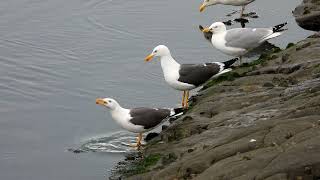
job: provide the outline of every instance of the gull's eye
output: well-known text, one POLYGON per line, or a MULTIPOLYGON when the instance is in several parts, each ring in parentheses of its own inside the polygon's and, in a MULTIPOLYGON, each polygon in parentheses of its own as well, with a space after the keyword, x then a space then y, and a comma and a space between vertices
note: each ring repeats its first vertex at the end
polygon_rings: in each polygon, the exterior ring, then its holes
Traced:
POLYGON ((110 103, 113 101, 109 100, 107 101, 110 103))
POLYGON ((157 53, 157 50, 155 50, 154 53, 157 53))

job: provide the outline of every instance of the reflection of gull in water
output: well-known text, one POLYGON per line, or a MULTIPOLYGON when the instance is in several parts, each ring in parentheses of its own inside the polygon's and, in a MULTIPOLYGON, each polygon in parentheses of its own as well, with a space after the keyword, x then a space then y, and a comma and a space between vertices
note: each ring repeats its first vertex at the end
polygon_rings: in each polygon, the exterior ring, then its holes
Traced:
POLYGON ((128 146, 128 144, 122 142, 134 142, 135 140, 134 134, 132 133, 127 132, 123 131, 120 131, 101 136, 94 137, 86 140, 84 142, 79 148, 73 149, 68 149, 71 151, 75 153, 86 152, 98 152, 117 153, 125 153, 133 151, 131 150, 133 149, 128 146))
POLYGON ((203 11, 204 11, 206 7, 211 6, 218 4, 228 5, 237 6, 242 6, 242 8, 240 14, 240 18, 242 18, 244 14, 245 6, 251 3, 256 0, 204 0, 202 4, 199 9, 201 13, 203 11))

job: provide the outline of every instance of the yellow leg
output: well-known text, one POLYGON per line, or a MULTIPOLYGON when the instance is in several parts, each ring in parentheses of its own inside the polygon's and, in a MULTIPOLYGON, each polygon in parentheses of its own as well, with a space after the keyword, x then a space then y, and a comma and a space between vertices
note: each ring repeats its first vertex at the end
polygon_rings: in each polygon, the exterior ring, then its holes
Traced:
POLYGON ((130 144, 129 146, 136 148, 139 150, 142 144, 141 142, 142 138, 142 133, 139 133, 137 139, 137 143, 135 144, 130 144))
POLYGON ((186 91, 183 91, 182 102, 182 106, 184 109, 185 103, 185 99, 186 91))
POLYGON ((142 144, 141 143, 142 137, 142 133, 139 133, 137 141, 137 144, 138 150, 142 144))
POLYGON ((189 90, 186 91, 185 100, 185 109, 188 109, 188 104, 189 94, 189 90))
POLYGON ((240 14, 240 18, 242 18, 244 13, 245 7, 246 6, 242 6, 242 8, 240 14))

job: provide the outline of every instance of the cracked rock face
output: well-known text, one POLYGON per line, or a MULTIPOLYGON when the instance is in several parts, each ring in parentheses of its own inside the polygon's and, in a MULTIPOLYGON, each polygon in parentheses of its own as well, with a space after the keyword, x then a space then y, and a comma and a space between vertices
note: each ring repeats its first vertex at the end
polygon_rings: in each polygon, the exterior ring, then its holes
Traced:
POLYGON ((307 30, 318 31, 320 31, 320 0, 303 0, 303 2, 293 11, 293 15, 294 15, 299 26, 307 30))

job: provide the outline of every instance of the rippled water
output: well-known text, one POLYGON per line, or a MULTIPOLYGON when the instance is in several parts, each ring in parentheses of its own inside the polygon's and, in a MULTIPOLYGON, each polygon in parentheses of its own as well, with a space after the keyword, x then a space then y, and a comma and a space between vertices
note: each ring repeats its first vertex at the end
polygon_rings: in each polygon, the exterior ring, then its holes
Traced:
MULTIPOLYGON (((104 109, 95 105, 95 98, 103 96, 115 97, 123 106, 175 106, 180 100, 180 94, 167 86, 163 80, 159 62, 155 61, 148 64, 143 62, 144 57, 159 43, 168 45, 177 60, 185 63, 214 61, 222 61, 230 58, 213 49, 204 39, 198 28, 199 24, 208 25, 215 21, 226 21, 229 17, 222 16, 238 8, 221 6, 208 8, 202 15, 198 11, 200 1, 168 0, 154 1, 142 0, 138 1, 110 0, 12 0, 0 2, 0 148, 0 179, 11 180, 25 179, 40 180, 49 180, 66 179, 70 180, 105 179, 109 170, 124 155, 117 153, 91 153, 73 154, 66 150, 85 144, 95 137, 103 138, 106 134, 115 133, 121 130, 111 119, 104 109)), ((247 11, 254 10, 260 15, 260 19, 253 19, 248 26, 269 26, 288 21, 289 32, 271 42, 284 47, 289 42, 295 42, 305 37, 311 33, 298 28, 292 18, 291 11, 300 0, 257 0, 255 4, 249 6, 247 11)), ((101 145, 93 148, 100 149, 101 145)))
POLYGON ((119 132, 115 132, 98 136, 94 137, 90 137, 89 139, 84 139, 80 147, 74 148, 70 148, 69 151, 72 152, 77 153, 92 152, 113 153, 128 153, 133 152, 136 150, 134 148, 130 147, 130 145, 135 143, 136 139, 135 134, 127 132, 128 131, 117 131, 119 132))

